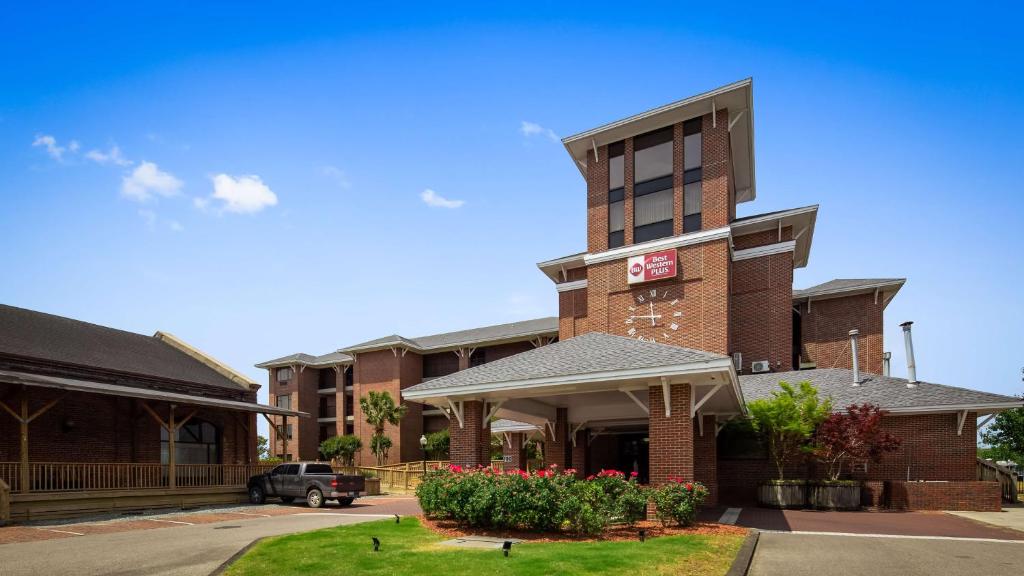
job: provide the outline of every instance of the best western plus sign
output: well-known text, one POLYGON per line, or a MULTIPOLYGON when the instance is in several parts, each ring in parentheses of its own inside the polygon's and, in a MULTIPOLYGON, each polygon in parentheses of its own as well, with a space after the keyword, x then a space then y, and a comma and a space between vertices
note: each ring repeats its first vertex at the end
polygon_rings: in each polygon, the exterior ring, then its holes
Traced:
POLYGON ((677 253, 675 248, 627 258, 628 283, 633 284, 676 277, 677 271, 677 253))

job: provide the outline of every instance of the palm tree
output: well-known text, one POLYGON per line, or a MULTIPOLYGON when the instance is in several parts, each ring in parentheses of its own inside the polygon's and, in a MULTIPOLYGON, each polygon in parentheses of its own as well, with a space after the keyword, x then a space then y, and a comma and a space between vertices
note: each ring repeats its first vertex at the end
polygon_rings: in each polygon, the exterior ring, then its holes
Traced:
POLYGON ((392 444, 391 439, 385 436, 385 425, 390 424, 395 426, 399 425, 401 418, 405 415, 407 407, 403 405, 397 405, 387 391, 370 391, 367 396, 360 397, 360 407, 367 423, 375 428, 371 444, 371 451, 375 456, 379 467, 386 462, 389 450, 392 444))

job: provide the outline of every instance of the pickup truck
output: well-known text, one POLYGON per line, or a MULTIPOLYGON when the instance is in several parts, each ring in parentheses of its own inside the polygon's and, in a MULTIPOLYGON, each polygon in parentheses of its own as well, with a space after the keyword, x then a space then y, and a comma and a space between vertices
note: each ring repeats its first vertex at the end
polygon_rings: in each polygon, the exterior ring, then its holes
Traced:
POLYGON ((336 499, 341 506, 348 506, 365 491, 365 479, 361 476, 335 474, 330 465, 321 463, 286 463, 277 466, 268 472, 250 478, 247 485, 250 502, 254 504, 264 504, 267 497, 278 497, 285 503, 291 503, 298 498, 304 498, 310 508, 320 508, 326 500, 336 499))

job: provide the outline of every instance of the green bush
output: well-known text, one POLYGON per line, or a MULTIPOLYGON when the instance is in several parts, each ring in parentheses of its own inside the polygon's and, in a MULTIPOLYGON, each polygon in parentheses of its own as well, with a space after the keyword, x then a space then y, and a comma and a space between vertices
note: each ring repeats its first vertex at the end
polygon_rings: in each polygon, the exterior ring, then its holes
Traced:
POLYGON ((319 445, 319 451, 323 458, 329 461, 338 458, 346 466, 351 466, 353 462, 354 456, 362 447, 361 441, 359 437, 354 435, 346 435, 342 436, 334 436, 326 439, 319 445))
POLYGON ((688 526, 692 525, 708 493, 707 488, 699 482, 689 482, 679 478, 669 478, 669 482, 653 490, 653 497, 656 507, 656 516, 664 526, 688 526))
POLYGON ((448 428, 435 432, 429 433, 425 435, 427 441, 425 447, 425 451, 429 459, 436 460, 445 460, 449 458, 450 444, 450 434, 448 428))
POLYGON ((635 475, 627 480, 623 472, 605 471, 584 480, 578 479, 573 470, 544 469, 532 474, 521 471, 494 472, 490 467, 464 471, 458 466, 428 471, 417 490, 420 505, 427 518, 453 520, 465 527, 511 529, 544 532, 560 531, 583 535, 598 534, 611 522, 622 522, 632 525, 645 516, 649 490, 637 483, 635 475))

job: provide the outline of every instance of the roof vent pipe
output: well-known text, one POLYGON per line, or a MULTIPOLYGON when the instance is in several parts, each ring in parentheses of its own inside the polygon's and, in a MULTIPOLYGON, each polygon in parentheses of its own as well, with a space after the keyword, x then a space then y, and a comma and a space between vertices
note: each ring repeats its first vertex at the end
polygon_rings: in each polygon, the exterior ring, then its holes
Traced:
POLYGON ((889 377, 891 368, 891 352, 883 352, 883 376, 889 377))
POLYGON ((858 355, 857 338, 860 332, 856 329, 854 329, 849 331, 851 351, 853 376, 853 386, 859 386, 860 381, 858 355))
POLYGON ((911 329, 913 321, 907 321, 899 325, 903 328, 906 353, 908 387, 911 387, 917 383, 916 372, 916 367, 913 348, 911 329))

